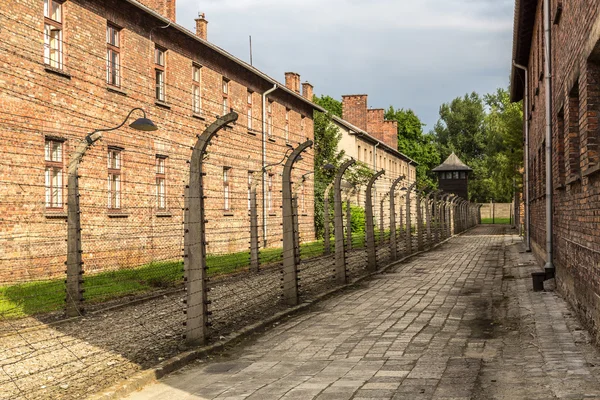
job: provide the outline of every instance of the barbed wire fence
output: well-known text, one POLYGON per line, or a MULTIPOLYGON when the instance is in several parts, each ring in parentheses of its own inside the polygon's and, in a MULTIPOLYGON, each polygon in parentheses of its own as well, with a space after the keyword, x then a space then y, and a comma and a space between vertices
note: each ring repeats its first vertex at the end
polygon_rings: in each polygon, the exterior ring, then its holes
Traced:
MULTIPOLYGON (((352 179, 352 159, 332 172, 340 180, 317 181, 309 133, 273 124, 264 160, 261 154, 262 139, 251 126, 264 122, 256 116, 247 121, 245 105, 231 104, 229 113, 209 96, 201 96, 203 108, 194 125, 181 125, 168 116, 188 118, 189 92, 179 87, 168 88, 170 110, 154 111, 152 117, 168 135, 155 135, 125 127, 91 138, 89 126, 114 126, 121 120, 120 113, 147 96, 150 85, 145 80, 132 81, 127 96, 116 96, 109 105, 90 98, 87 86, 104 92, 105 62, 103 55, 69 42, 69 60, 86 61, 87 69, 79 70, 74 61, 70 71, 83 85, 49 85, 33 36, 44 34, 39 28, 0 12, 0 21, 6 33, 23 40, 0 43, 1 56, 19 58, 0 83, 6 105, 20 105, 0 109, 0 142, 3 146, 0 209, 0 399, 81 398, 174 355, 194 344, 220 340, 230 333, 356 279, 401 258, 427 248, 478 223, 478 211, 473 205, 432 194, 428 202, 415 199, 416 187, 389 170, 375 181, 366 207, 367 182, 352 179), (315 187, 328 187, 325 235, 315 232, 315 187), (45 102, 42 96, 31 96, 30 80, 36 80, 36 90, 49 90, 68 101, 45 102), (44 115, 47 110, 61 114, 60 124, 50 123, 44 115), (422 237, 428 223, 432 231, 431 240, 422 237)), ((123 66, 129 75, 138 72, 123 66)))

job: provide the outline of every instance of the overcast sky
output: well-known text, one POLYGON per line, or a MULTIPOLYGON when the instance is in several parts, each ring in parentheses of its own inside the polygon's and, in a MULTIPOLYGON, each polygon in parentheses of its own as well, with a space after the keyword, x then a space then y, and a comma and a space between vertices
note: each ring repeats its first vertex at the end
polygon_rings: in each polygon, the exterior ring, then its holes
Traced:
POLYGON ((326 94, 339 99, 344 94, 368 93, 368 107, 377 108, 397 107, 413 109, 426 124, 425 130, 429 131, 437 120, 440 105, 468 92, 489 93, 502 86, 508 86, 511 58, 513 12, 514 0, 216 0, 177 0, 177 18, 179 24, 195 30, 195 18, 199 12, 207 13, 208 40, 243 60, 249 61, 248 35, 253 35, 253 65, 283 83, 285 71, 299 72, 302 81, 313 83, 317 95, 326 94))

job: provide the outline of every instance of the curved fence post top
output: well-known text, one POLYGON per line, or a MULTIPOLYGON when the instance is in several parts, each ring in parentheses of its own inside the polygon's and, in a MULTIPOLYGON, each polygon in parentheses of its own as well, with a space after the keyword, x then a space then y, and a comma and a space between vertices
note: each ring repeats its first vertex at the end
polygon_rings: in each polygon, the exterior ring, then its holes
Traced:
POLYGON ((369 181, 367 187, 367 192, 370 192, 372 189, 372 187, 377 179, 381 176, 385 174, 385 170, 382 169, 373 176, 369 181))
POLYGON ((299 155, 305 150, 313 145, 313 141, 311 140, 307 140, 294 149, 288 158, 285 165, 284 170, 291 168, 296 161, 299 155))
POLYGON ((394 193, 398 184, 406 178, 405 175, 401 175, 401 176, 394 180, 394 182, 392 183, 390 192, 393 193, 394 193))
POLYGON ((341 184, 341 182, 343 175, 349 167, 356 163, 356 160, 352 159, 349 159, 341 165, 337 173, 334 182, 334 184, 336 187, 341 184))

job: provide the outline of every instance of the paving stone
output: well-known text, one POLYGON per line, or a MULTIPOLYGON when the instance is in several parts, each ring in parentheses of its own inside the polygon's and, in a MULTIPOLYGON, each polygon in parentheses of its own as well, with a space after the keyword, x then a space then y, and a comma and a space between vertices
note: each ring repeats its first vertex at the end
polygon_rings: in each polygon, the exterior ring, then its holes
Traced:
POLYGON ((506 226, 481 226, 429 252, 424 253, 357 287, 322 302, 310 312, 286 320, 248 342, 228 351, 224 359, 186 368, 127 398, 134 399, 188 398, 181 393, 189 393, 191 398, 297 399, 341 400, 378 399, 443 400, 534 399, 600 399, 600 355, 565 301, 555 292, 532 292, 530 274, 538 269, 530 254, 522 253, 521 240, 506 226))

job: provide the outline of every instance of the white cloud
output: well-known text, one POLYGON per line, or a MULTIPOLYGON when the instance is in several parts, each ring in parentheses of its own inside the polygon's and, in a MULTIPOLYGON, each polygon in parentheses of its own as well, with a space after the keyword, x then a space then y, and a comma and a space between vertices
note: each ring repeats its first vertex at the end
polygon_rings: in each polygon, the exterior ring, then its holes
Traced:
POLYGON ((354 92, 369 93, 372 106, 386 107, 390 104, 400 107, 411 107, 432 126, 441 103, 473 90, 486 92, 508 83, 514 0, 213 0, 200 2, 196 0, 178 0, 178 23, 193 29, 193 16, 204 11, 209 22, 209 40, 244 60, 248 60, 248 34, 253 36, 255 65, 276 79, 283 80, 283 71, 294 70, 313 83, 317 92, 334 96, 354 92))

